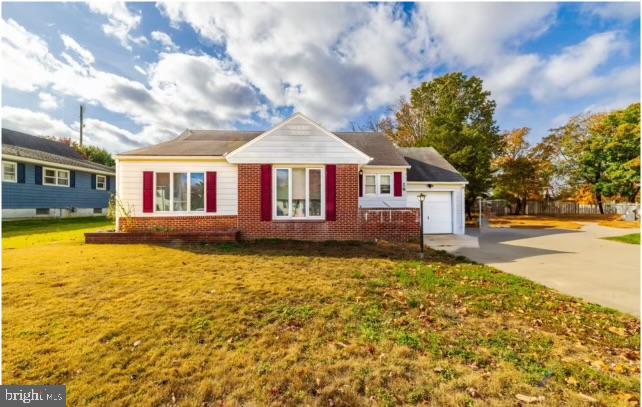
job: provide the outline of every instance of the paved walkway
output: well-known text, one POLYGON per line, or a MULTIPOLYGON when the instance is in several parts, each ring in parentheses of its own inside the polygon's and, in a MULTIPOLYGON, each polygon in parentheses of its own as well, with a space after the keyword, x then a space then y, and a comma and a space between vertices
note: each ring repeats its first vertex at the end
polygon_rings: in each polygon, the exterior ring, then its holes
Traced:
MULTIPOLYGON (((479 238, 479 248, 462 247, 452 252, 510 273, 524 277, 564 293, 582 298, 588 301, 620 310, 640 317, 640 246, 604 240, 600 237, 616 236, 634 233, 636 229, 620 229, 603 227, 592 223, 586 223, 581 231, 549 229, 485 228, 479 238)), ((479 235, 478 229, 470 234, 479 235)))

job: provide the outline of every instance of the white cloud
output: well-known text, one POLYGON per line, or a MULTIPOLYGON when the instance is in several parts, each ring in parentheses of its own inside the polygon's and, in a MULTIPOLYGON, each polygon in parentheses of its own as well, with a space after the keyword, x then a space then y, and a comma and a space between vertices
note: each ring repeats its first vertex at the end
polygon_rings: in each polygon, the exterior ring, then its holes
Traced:
POLYGON ((615 70, 605 74, 595 72, 613 56, 628 51, 629 45, 621 33, 614 31, 610 31, 593 35, 579 43, 565 48, 558 54, 552 56, 546 62, 539 77, 532 82, 531 93, 536 100, 544 100, 552 98, 577 97, 608 91, 614 92, 636 83, 639 89, 639 75, 631 75, 632 70, 639 70, 639 67, 628 67, 624 69, 625 75, 615 70))
POLYGON ((92 118, 88 118, 85 122, 83 136, 86 137, 86 143, 89 144, 103 147, 107 146, 110 151, 120 151, 141 147, 144 143, 137 139, 136 135, 124 129, 118 127, 106 122, 92 118))
POLYGON ((49 110, 54 110, 58 108, 59 106, 59 102, 57 98, 50 94, 45 92, 41 92, 38 94, 39 100, 39 105, 42 109, 49 110))
POLYGON ((530 82, 529 79, 540 66, 542 61, 539 56, 532 54, 526 54, 522 55, 517 55, 500 58, 489 68, 483 77, 484 81, 484 86, 491 91, 492 98, 497 102, 498 106, 504 106, 510 103, 513 98, 521 91, 525 90, 530 82))
POLYGON ((260 90, 274 107, 290 107, 308 114, 330 128, 340 127, 347 124, 350 118, 365 111, 377 103, 393 103, 401 95, 392 93, 386 94, 382 89, 405 90, 423 66, 425 45, 412 42, 416 35, 399 5, 352 3, 251 3, 161 3, 160 7, 174 25, 187 23, 206 39, 225 46, 227 53, 247 79, 260 90))
POLYGON ((107 17, 108 22, 102 26, 103 31, 106 35, 111 36, 119 40, 120 44, 128 50, 132 49, 130 43, 134 43, 140 45, 144 45, 148 43, 147 39, 143 36, 135 36, 130 33, 137 28, 141 20, 141 16, 130 11, 126 4, 122 2, 104 1, 91 1, 86 4, 92 12, 103 15, 107 17))
POLYGON ((67 138, 73 138, 77 137, 77 132, 75 131, 63 121, 58 119, 53 118, 46 113, 36 112, 26 109, 7 106, 2 106, 2 119, 4 127, 34 135, 45 136, 51 136, 67 138))
POLYGON ((77 54, 86 65, 91 65, 96 61, 92 53, 78 44, 73 38, 65 34, 61 34, 61 38, 63 42, 66 49, 73 51, 77 54))
POLYGON ((74 98, 92 105, 99 105, 112 112, 125 115, 143 129, 133 138, 138 142, 155 143, 176 135, 186 128, 206 128, 231 127, 236 122, 264 109, 253 86, 228 63, 206 55, 191 55, 176 53, 161 53, 158 62, 149 68, 149 86, 115 74, 99 70, 92 66, 83 66, 67 55, 62 54, 62 60, 54 57, 49 53, 46 44, 38 37, 28 32, 16 23, 9 21, 3 29, 12 41, 2 41, 2 55, 17 56, 20 64, 5 72, 3 85, 14 89, 30 91, 48 89, 57 94, 74 98), (35 72, 39 76, 24 75, 23 72, 35 72))
POLYGON ((147 73, 143 68, 138 65, 136 65, 135 64, 134 69, 137 71, 141 74, 144 75, 148 74, 147 73))
POLYGON ((159 31, 153 31, 151 34, 152 39, 161 43, 164 47, 166 51, 174 51, 178 49, 178 48, 174 43, 170 36, 166 33, 159 31))
POLYGON ((640 18, 640 2, 606 2, 604 3, 588 3, 582 5, 582 11, 586 14, 594 16, 604 20, 617 20, 626 23, 634 21, 640 18))
POLYGON ((452 65, 459 64, 466 66, 480 66, 492 64, 496 58, 511 53, 510 49, 526 40, 539 36, 546 31, 554 21, 557 6, 551 3, 471 3, 431 2, 418 4, 419 17, 426 20, 426 26, 436 44, 439 57, 452 65))

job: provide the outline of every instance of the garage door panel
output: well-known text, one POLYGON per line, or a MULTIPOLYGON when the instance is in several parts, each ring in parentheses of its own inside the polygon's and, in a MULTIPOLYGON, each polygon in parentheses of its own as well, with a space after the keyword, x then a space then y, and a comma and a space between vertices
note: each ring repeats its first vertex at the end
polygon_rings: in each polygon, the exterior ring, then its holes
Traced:
POLYGON ((424 204, 424 233, 429 234, 452 233, 452 192, 427 192, 424 204))

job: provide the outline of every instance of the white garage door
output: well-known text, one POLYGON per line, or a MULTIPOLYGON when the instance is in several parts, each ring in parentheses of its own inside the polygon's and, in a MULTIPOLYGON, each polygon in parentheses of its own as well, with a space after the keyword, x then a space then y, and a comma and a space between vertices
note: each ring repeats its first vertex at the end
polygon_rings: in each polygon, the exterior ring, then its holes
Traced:
POLYGON ((452 211, 453 213, 452 202, 452 193, 448 191, 446 192, 427 192, 425 201, 424 202, 424 234, 448 234, 453 232, 452 211))

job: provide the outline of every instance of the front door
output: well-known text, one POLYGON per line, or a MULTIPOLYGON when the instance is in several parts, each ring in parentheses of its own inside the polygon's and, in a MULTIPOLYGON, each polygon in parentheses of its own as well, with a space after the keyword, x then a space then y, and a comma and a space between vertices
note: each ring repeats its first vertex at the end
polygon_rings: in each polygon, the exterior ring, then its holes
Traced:
POLYGON ((452 205, 452 192, 448 191, 439 192, 434 191, 426 193, 426 197, 424 203, 424 234, 449 234, 453 232, 452 217, 453 210, 452 205))

